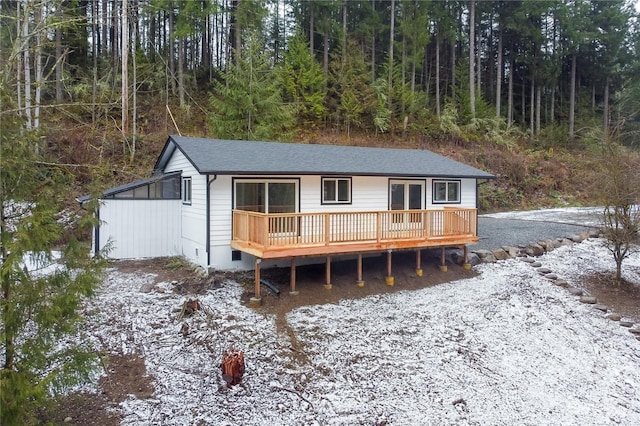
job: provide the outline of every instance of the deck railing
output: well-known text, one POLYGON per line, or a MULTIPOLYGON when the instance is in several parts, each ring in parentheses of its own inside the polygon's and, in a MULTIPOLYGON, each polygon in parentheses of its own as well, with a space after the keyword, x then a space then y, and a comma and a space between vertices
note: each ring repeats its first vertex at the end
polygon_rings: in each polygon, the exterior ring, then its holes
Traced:
POLYGON ((268 214, 256 212, 239 210, 233 210, 233 241, 265 250, 272 248, 296 248, 354 244, 359 243, 376 243, 381 244, 399 241, 412 241, 423 242, 433 240, 435 246, 439 240, 455 241, 456 236, 467 239, 476 236, 477 209, 465 208, 446 208, 435 210, 400 210, 357 212, 333 212, 268 214))

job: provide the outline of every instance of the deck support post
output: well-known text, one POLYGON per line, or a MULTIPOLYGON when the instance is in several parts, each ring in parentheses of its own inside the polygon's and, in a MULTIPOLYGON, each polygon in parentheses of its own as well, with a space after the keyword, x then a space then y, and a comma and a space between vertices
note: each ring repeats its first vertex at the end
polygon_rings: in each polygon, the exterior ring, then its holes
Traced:
POLYGON ((387 285, 392 286, 394 285, 394 278, 392 275, 392 250, 388 250, 387 255, 387 276, 385 277, 385 281, 387 285))
POLYGON ((327 255, 326 260, 326 281, 325 288, 329 290, 333 289, 332 288, 331 279, 331 257, 327 255))
POLYGON ((468 250, 468 246, 465 244, 463 247, 464 255, 463 268, 466 270, 471 270, 471 265, 469 262, 468 250))
POLYGON ((291 260, 290 283, 291 291, 290 289, 290 294, 293 295, 298 295, 299 293, 296 289, 296 259, 294 256, 291 260))
POLYGON ((254 291, 255 293, 254 297, 250 298, 249 305, 256 307, 261 305, 260 284, 260 269, 261 259, 256 257, 255 266, 255 287, 254 291))
POLYGON ((440 271, 445 272, 447 272, 448 269, 446 263, 446 247, 442 247, 441 250, 441 256, 440 263, 441 263, 439 267, 440 271))
POLYGON ((363 276, 362 271, 362 253, 358 253, 357 262, 357 279, 356 283, 358 287, 364 287, 364 282, 362 276, 363 276))
POLYGON ((422 277, 423 275, 423 271, 421 267, 421 251, 422 250, 418 249, 416 251, 416 274, 418 277, 422 277))

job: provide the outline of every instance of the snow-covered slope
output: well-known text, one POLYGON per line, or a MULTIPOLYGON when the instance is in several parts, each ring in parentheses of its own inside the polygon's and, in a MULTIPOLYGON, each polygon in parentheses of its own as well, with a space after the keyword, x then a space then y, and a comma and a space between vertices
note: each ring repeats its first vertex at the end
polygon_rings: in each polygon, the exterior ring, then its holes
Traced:
MULTIPOLYGON (((111 270, 98 297, 91 301, 89 326, 97 346, 119 353, 138 353, 145 358, 148 371, 155 379, 155 397, 143 401, 132 397, 122 404, 125 425, 165 424, 170 425, 201 424, 231 425, 300 424, 337 425, 368 424, 420 425, 467 424, 496 425, 529 424, 596 425, 607 424, 640 425, 640 343, 629 331, 552 283, 524 262, 510 260, 478 266, 479 277, 414 291, 383 294, 336 304, 301 307, 287 314, 288 330, 278 329, 274 318, 240 304, 241 287, 233 282, 199 297, 206 311, 187 319, 179 319, 179 309, 185 299, 171 292, 171 284, 160 284, 167 292, 140 293, 140 286, 154 281, 154 275, 127 274, 111 270), (244 350, 247 367, 242 384, 228 389, 221 377, 220 363, 223 352, 231 347, 244 350), (184 322, 190 327, 186 336, 181 332, 184 322)), ((614 261, 599 240, 591 240, 545 254, 540 261, 570 283, 588 270, 612 270, 614 261)), ((624 262, 626 278, 640 284, 640 253, 624 262)))

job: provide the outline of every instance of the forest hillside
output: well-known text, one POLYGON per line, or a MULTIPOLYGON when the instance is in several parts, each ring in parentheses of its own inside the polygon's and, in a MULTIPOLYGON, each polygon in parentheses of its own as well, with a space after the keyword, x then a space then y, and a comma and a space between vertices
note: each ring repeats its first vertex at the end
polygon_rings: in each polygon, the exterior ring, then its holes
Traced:
MULTIPOLYGON (((190 0, 28 0, 0 1, 1 109, 2 145, 20 142, 41 157, 38 164, 68 169, 74 181, 68 198, 148 176, 168 134, 177 134, 218 138, 429 149, 494 173, 498 180, 481 185, 482 211, 597 203, 598 182, 611 159, 611 146, 630 153, 623 156, 637 164, 640 99, 640 35, 635 3, 625 0, 524 1, 286 0, 190 0)), ((4 160, 14 154, 3 150, 4 160)))

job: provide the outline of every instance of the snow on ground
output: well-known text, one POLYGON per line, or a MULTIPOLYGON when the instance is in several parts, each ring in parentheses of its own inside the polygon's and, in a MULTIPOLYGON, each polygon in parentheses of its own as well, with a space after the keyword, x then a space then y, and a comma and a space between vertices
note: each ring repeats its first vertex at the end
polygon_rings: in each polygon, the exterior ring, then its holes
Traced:
MULTIPOLYGON (((91 302, 90 332, 95 336, 97 346, 118 353, 137 353, 144 356, 148 371, 155 379, 155 397, 142 401, 132 396, 121 405, 125 425, 161 424, 166 425, 203 424, 232 425, 296 424, 325 425, 377 424, 410 425, 416 424, 459 425, 561 424, 565 425, 640 424, 640 343, 625 329, 537 273, 534 268, 516 259, 477 266, 480 276, 420 290, 383 294, 332 304, 301 307, 287 314, 288 329, 277 329, 274 317, 240 304, 241 287, 229 281, 223 287, 198 296, 207 312, 187 319, 178 319, 185 297, 172 293, 170 283, 159 284, 161 292, 140 293, 140 287, 155 280, 152 274, 125 274, 111 269, 99 296, 91 302), (221 378, 220 363, 223 352, 232 346, 244 351, 247 367, 242 384, 229 389, 221 378), (189 335, 182 336, 183 322, 189 325, 189 335)), ((598 239, 558 249, 541 257, 541 263, 572 283, 590 270, 612 270, 614 261, 598 239)), ((640 283, 640 253, 625 261, 626 279, 640 283)))

